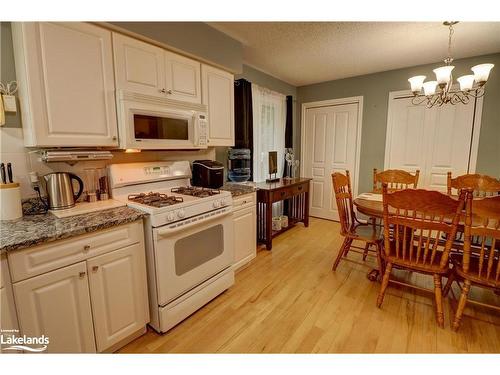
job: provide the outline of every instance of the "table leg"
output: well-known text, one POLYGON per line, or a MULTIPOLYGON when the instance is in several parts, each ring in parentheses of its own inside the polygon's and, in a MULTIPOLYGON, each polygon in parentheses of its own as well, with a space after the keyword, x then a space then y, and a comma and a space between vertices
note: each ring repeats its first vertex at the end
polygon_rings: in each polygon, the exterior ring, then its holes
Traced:
POLYGON ((271 251, 272 247, 272 203, 266 203, 266 249, 271 251))
POLYGON ((304 211, 304 226, 307 227, 309 226, 309 191, 306 191, 305 193, 304 206, 305 204, 304 211))

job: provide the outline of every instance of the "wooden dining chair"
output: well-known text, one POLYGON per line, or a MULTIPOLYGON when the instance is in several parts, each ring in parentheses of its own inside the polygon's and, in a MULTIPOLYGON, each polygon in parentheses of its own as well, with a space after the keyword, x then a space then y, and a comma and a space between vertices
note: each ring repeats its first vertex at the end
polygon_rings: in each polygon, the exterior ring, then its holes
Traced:
POLYGON ((380 172, 375 168, 373 170, 373 192, 382 192, 382 184, 387 183, 389 191, 394 191, 406 189, 411 188, 416 189, 418 184, 420 170, 416 170, 414 175, 408 172, 403 170, 391 169, 393 170, 387 170, 380 172))
POLYGON ((500 195, 500 180, 499 180, 487 175, 475 174, 466 174, 452 178, 452 172, 447 172, 447 191, 448 195, 452 195, 454 193, 458 195, 462 189, 472 189, 474 197, 482 197, 500 195))
POLYGON ((341 236, 345 237, 331 270, 335 271, 341 259, 346 256, 351 249, 355 252, 363 254, 363 262, 368 254, 374 252, 369 247, 374 246, 377 259, 380 270, 382 270, 382 265, 380 257, 381 246, 382 240, 380 227, 375 227, 358 221, 354 209, 349 170, 345 175, 337 172, 332 174, 332 182, 339 216, 341 236), (366 246, 362 248, 351 244, 356 240, 365 242, 366 246))
POLYGON ((385 272, 382 279, 381 288, 377 300, 378 308, 382 305, 393 267, 433 276, 436 308, 436 319, 439 326, 444 327, 444 316, 442 298, 442 277, 449 274, 449 256, 452 244, 465 202, 466 192, 462 193, 458 200, 436 191, 407 189, 390 193, 387 184, 383 183, 383 192, 384 247, 382 257, 385 264, 385 272), (448 239, 443 243, 440 238, 444 232, 448 239))
MULTIPOLYGON (((452 328, 458 330, 467 301, 470 289, 472 285, 491 289, 495 291, 500 291, 500 196, 473 200, 469 199, 466 203, 465 234, 463 250, 462 254, 452 254, 451 258, 453 266, 452 275, 448 280, 445 290, 448 291, 454 279, 464 280, 452 328), (476 242, 479 237, 480 243, 476 242), (474 224, 472 219, 474 214, 474 224)), ((495 308, 500 311, 500 306, 495 308)))

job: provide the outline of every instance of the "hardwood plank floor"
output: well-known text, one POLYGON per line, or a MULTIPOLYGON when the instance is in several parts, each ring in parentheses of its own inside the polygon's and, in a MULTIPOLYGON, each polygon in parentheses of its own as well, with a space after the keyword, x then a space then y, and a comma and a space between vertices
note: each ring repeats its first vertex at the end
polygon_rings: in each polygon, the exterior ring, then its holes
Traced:
MULTIPOLYGON (((457 352, 500 353, 500 315, 495 310, 468 305, 461 329, 456 333, 451 330, 450 323, 456 303, 451 297, 445 300, 445 329, 438 328, 434 317, 433 294, 390 284, 381 310, 375 304, 380 284, 366 279, 367 267, 343 260, 335 273, 330 269, 341 243, 338 223, 312 218, 309 229, 299 226, 274 239, 272 251, 261 250, 250 265, 236 274, 236 282, 234 286, 165 334, 160 335, 150 329, 147 333, 120 350, 121 353, 403 353, 453 353, 457 352)), ((428 288, 432 287, 432 277, 399 271, 398 277, 428 288)), ((500 298, 489 291, 473 289, 472 297, 482 301, 500 305, 500 298)), ((360 260, 360 254, 349 254, 349 259, 360 260)), ((373 260, 367 261, 368 265, 375 265, 373 260)))

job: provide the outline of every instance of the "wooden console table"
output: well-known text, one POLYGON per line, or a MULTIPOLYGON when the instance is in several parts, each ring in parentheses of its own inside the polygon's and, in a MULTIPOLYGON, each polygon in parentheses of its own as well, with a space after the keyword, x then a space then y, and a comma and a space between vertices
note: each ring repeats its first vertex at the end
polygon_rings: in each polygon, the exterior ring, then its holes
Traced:
POLYGON ((272 250, 272 239, 278 235, 291 228, 298 222, 303 222, 306 228, 309 224, 309 190, 310 178, 295 178, 293 179, 281 179, 277 182, 269 183, 265 182, 257 183, 257 238, 258 242, 266 244, 266 250, 272 250), (287 202, 285 214, 288 216, 288 227, 284 228, 279 231, 272 231, 272 204, 281 201, 287 202))

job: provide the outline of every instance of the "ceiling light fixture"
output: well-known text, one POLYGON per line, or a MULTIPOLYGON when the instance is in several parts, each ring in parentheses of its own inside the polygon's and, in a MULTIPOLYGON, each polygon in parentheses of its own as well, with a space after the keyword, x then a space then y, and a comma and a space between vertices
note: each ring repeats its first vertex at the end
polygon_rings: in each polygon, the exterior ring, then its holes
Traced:
POLYGON ((444 61, 445 65, 433 70, 437 80, 424 82, 426 76, 421 75, 412 77, 408 79, 413 94, 412 103, 416 105, 424 104, 429 108, 449 103, 454 105, 460 103, 467 104, 471 98, 478 98, 483 96, 485 92, 484 87, 489 77, 490 72, 494 65, 489 63, 473 66, 471 69, 474 74, 461 76, 457 79, 460 89, 458 90, 452 89, 453 83, 452 71, 454 68, 452 64, 451 50, 452 36, 454 31, 453 27, 459 21, 447 21, 442 24, 449 28, 448 56, 444 61))

